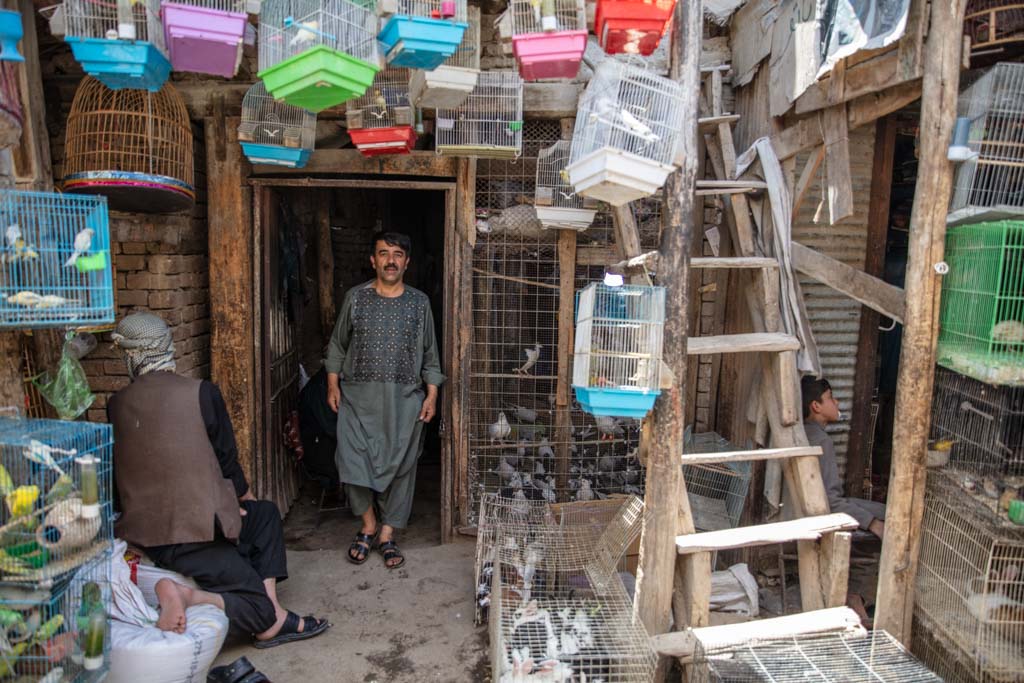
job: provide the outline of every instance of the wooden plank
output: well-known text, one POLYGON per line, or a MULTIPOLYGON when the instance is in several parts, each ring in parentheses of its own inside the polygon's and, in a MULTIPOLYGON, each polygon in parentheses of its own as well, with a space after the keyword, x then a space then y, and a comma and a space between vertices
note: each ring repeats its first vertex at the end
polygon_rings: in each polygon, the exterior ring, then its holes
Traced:
POLYGON ((787 351, 775 355, 771 362, 776 366, 776 373, 779 380, 779 393, 778 398, 780 409, 780 418, 783 425, 790 426, 800 423, 802 418, 802 404, 800 386, 800 373, 798 369, 797 356, 796 351, 787 351))
POLYGON ((747 269, 778 268, 778 263, 775 258, 767 257, 695 257, 691 259, 691 267, 697 269, 713 268, 716 269, 747 269))
MULTIPOLYGON (((440 497, 441 543, 446 544, 452 542, 459 522, 457 518, 457 480, 459 475, 455 455, 461 435, 459 431, 448 431, 454 428, 454 410, 462 410, 459 393, 462 383, 458 367, 459 358, 458 335, 460 321, 459 308, 459 293, 464 285, 459 261, 461 236, 458 227, 461 210, 460 201, 466 201, 456 188, 445 193, 443 287, 443 319, 440 323, 442 338, 442 363, 443 371, 450 381, 441 387, 438 414, 440 420, 439 435, 441 442, 441 476, 440 497)), ((460 174, 459 180, 464 181, 460 174)))
POLYGON ((848 589, 850 562, 850 553, 852 538, 851 532, 847 531, 824 535, 820 542, 822 560, 821 565, 821 590, 825 598, 826 607, 840 607, 846 604, 846 598, 848 589))
POLYGON ((459 272, 457 285, 451 294, 454 311, 452 325, 455 329, 452 368, 447 390, 453 393, 450 400, 452 415, 450 422, 453 453, 453 480, 456 509, 452 522, 465 527, 470 518, 469 467, 469 418, 470 365, 472 360, 473 326, 472 298, 473 294, 472 253, 476 233, 475 220, 476 159, 459 159, 457 179, 457 215, 455 247, 453 251, 454 264, 448 265, 459 272))
POLYGON ((794 221, 795 221, 808 191, 817 177, 817 172, 825 158, 825 146, 821 145, 809 155, 804 167, 795 186, 792 211, 791 215, 794 221))
POLYGON ((570 372, 574 342, 575 262, 577 232, 570 230, 560 230, 558 238, 559 280, 559 309, 557 351, 557 376, 555 396, 555 423, 556 491, 567 492, 569 479, 571 454, 569 446, 572 442, 571 407, 571 381, 570 372))
POLYGON ((602 246, 577 246, 576 261, 577 265, 592 266, 609 266, 615 263, 619 260, 619 255, 616 247, 602 246))
MULTIPOLYGON (((899 75, 904 80, 921 77, 923 70, 922 58, 925 34, 927 29, 928 12, 927 10, 928 0, 911 0, 904 33, 898 44, 899 70, 899 75)), ((964 69, 970 68, 964 65, 964 69)))
POLYGON ((782 333, 747 333, 743 334, 720 335, 701 337, 691 337, 687 344, 687 351, 688 355, 739 353, 793 351, 800 349, 800 342, 795 336, 782 333))
MULTIPOLYGON (((355 149, 328 149, 315 151, 304 168, 293 169, 276 166, 260 165, 253 168, 252 176, 305 176, 319 174, 365 174, 430 176, 455 178, 458 160, 454 157, 439 156, 431 151, 417 151, 404 155, 385 155, 373 157, 365 157, 355 149)), ((231 135, 235 136, 235 131, 231 131, 231 135)))
POLYGON ((903 323, 905 313, 906 297, 904 290, 849 266, 822 253, 796 242, 791 242, 793 265, 799 271, 881 313, 903 323))
POLYGON ((788 458, 804 456, 820 456, 822 452, 819 446, 802 446, 800 447, 778 448, 770 448, 747 450, 710 453, 691 453, 682 455, 682 465, 721 463, 726 462, 746 462, 788 458))
POLYGON ((317 250, 318 260, 318 296, 321 328, 324 339, 330 339, 336 320, 334 293, 334 257, 331 239, 330 195, 326 192, 317 192, 317 224, 318 246, 317 250))
POLYGON ((641 255, 641 247, 638 227, 629 204, 612 207, 612 219, 616 245, 620 255, 624 259, 630 259, 641 255))
POLYGON ((911 218, 906 277, 906 314, 898 379, 894 423, 900 426, 893 436, 892 463, 889 490, 900 494, 889 496, 881 558, 875 624, 909 647, 926 475, 925 460, 930 420, 942 280, 933 266, 943 260, 946 229, 946 213, 952 185, 952 166, 945 157, 957 110, 957 89, 950 86, 959 79, 961 41, 944 39, 961 33, 965 1, 931 2, 930 40, 925 43, 923 88, 920 130, 925 131, 920 140, 916 186, 911 218))
POLYGON ((12 9, 16 8, 21 15, 24 26, 24 34, 20 44, 20 51, 25 59, 18 68, 19 90, 23 117, 21 142, 12 149, 14 165, 14 179, 18 189, 42 191, 53 190, 53 176, 49 133, 46 123, 46 113, 38 35, 36 29, 36 8, 32 0, 17 0, 12 9))
POLYGON ((731 60, 734 72, 733 84, 736 88, 745 85, 751 80, 759 65, 771 53, 773 30, 778 9, 776 0, 752 0, 739 9, 731 20, 730 29, 732 53, 731 60))
POLYGON ((800 540, 817 540, 826 534, 838 531, 848 531, 858 528, 858 523, 850 516, 844 513, 833 513, 826 515, 801 518, 783 522, 697 533, 677 536, 676 541, 677 551, 681 554, 695 552, 728 550, 735 548, 774 544, 800 540))
POLYGON ((723 180, 707 179, 701 179, 697 181, 697 190, 720 190, 725 192, 761 190, 767 189, 767 182, 756 180, 737 180, 727 179, 723 180))
POLYGON ((855 99, 860 96, 880 91, 909 80, 920 78, 920 74, 904 77, 900 74, 899 63, 899 52, 895 44, 892 48, 868 60, 849 67, 844 75, 844 87, 837 95, 830 92, 836 77, 835 67, 829 75, 810 86, 794 103, 794 111, 799 115, 823 109, 855 99))
POLYGON ((704 117, 701 117, 698 122, 700 134, 716 132, 719 125, 729 125, 739 120, 739 115, 733 114, 722 114, 704 117))
POLYGON ((827 195, 830 223, 835 224, 854 214, 852 180, 850 172, 849 142, 847 124, 846 104, 827 108, 822 115, 825 135, 824 145, 826 152, 827 195))

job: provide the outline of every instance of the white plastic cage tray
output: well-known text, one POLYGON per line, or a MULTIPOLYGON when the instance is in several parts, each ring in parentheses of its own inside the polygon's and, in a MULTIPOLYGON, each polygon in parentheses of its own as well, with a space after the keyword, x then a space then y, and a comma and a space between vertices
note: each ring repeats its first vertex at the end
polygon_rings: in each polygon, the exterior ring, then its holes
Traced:
POLYGON ((649 160, 637 155, 608 147, 604 147, 571 164, 566 168, 572 185, 579 194, 619 206, 652 195, 663 186, 669 174, 674 170, 672 166, 649 160))
POLYGON ((423 108, 432 108, 453 109, 462 105, 476 86, 479 70, 442 65, 433 71, 414 70, 410 79, 409 89, 410 99, 416 106, 423 108))
POLYGON ((544 228, 567 229, 581 231, 586 230, 592 223, 597 213, 596 209, 588 209, 569 207, 535 206, 537 217, 544 228))

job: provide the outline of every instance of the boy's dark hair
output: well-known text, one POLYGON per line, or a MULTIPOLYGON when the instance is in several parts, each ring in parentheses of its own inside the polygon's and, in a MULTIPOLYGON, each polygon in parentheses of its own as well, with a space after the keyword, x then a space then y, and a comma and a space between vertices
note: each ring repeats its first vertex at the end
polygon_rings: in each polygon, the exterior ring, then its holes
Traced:
POLYGON ((409 236, 402 233, 390 231, 379 231, 374 234, 371 244, 371 254, 376 254, 376 246, 377 242, 382 241, 391 246, 396 246, 402 249, 405 253, 407 257, 411 255, 411 240, 409 236))
POLYGON ((807 375, 802 377, 801 382, 801 388, 803 411, 803 418, 809 417, 811 413, 811 404, 816 401, 820 402, 824 393, 831 390, 830 383, 824 378, 807 375))

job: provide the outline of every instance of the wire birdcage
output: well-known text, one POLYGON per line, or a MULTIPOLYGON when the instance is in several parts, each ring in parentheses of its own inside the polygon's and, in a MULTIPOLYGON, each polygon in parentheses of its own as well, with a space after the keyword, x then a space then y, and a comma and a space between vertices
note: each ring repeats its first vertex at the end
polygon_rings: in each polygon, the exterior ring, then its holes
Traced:
POLYGON ((996 61, 1018 56, 1024 48, 1024 4, 1016 0, 970 0, 966 6, 963 25, 965 34, 971 37, 971 67, 977 68, 996 61))
POLYGON ((99 79, 109 88, 143 88, 153 91, 158 91, 168 78, 171 69, 160 12, 160 0, 116 0, 112 2, 99 2, 95 0, 65 0, 63 6, 66 25, 65 39, 71 46, 73 54, 86 73, 99 79))
POLYGON ((152 213, 191 210, 195 200, 192 132, 188 113, 180 94, 168 83, 156 93, 142 90, 110 90, 97 80, 87 77, 78 88, 67 120, 63 188, 68 192, 105 195, 113 209, 152 213))
POLYGON ((583 231, 592 224, 597 212, 595 201, 577 194, 569 182, 567 168, 571 144, 568 140, 560 140, 550 147, 540 150, 538 154, 534 204, 538 219, 545 228, 568 229, 583 231))
POLYGON ((454 54, 462 41, 467 27, 467 0, 383 0, 376 5, 378 13, 386 17, 378 37, 387 62, 393 66, 427 70, 433 70, 454 54))
POLYGON ((417 107, 451 109, 463 104, 476 85, 480 69, 481 44, 480 39, 480 9, 476 7, 468 8, 467 28, 459 45, 454 54, 434 70, 413 69, 410 80, 410 99, 417 107))
POLYGON ((522 154, 523 105, 523 82, 517 73, 510 71, 492 71, 479 74, 476 86, 463 105, 453 109, 437 109, 435 148, 439 155, 468 156, 487 158, 516 158, 522 154))
POLYGON ((698 637, 691 680, 703 683, 804 683, 841 681, 847 683, 941 683, 941 679, 902 647, 900 643, 883 630, 867 633, 848 633, 812 634, 773 639, 770 634, 759 640, 731 645, 704 647, 698 637))
POLYGON ((575 78, 585 50, 587 33, 586 12, 582 0, 510 0, 509 9, 511 15, 513 51, 523 79, 529 81, 552 78, 575 78))
POLYGON ((417 136, 413 127, 415 112, 409 97, 409 69, 389 66, 377 73, 372 85, 362 96, 348 103, 346 109, 346 122, 350 138, 360 152, 367 156, 383 154, 402 154, 411 152, 417 136))
POLYGON ((630 285, 614 287, 594 282, 578 294, 573 374, 573 387, 583 410, 598 416, 615 416, 641 418, 647 414, 660 392, 660 377, 664 318, 665 288, 630 285))
POLYGON ((372 2, 361 0, 266 0, 261 9, 258 45, 259 75, 272 97, 316 113, 364 94, 380 67, 376 36, 377 19, 372 2))
POLYGON ((639 67, 608 59, 600 64, 581 98, 573 135, 568 174, 577 192, 618 206, 652 194, 661 187, 674 168, 673 163, 680 140, 683 94, 679 83, 639 67))
POLYGON ((161 12, 170 59, 174 70, 210 74, 230 78, 236 74, 242 55, 242 46, 248 19, 247 8, 248 0, 162 0, 161 12))
MULTIPOLYGON (((915 612, 924 617, 924 625, 953 658, 972 673, 970 680, 987 682, 1020 680, 1024 665, 1024 531, 973 498, 963 496, 963 476, 937 470, 928 476, 922 525, 920 558, 916 582, 915 612)), ((924 652, 919 652, 926 662, 930 663, 924 652)))
POLYGON ((942 298, 937 358, 941 365, 992 384, 1024 386, 1024 221, 1001 221, 997 222, 951 226, 947 233, 945 259, 950 267, 942 282, 942 298))
POLYGON ((314 148, 316 133, 316 114, 276 100, 268 94, 263 82, 256 82, 247 92, 242 101, 241 120, 238 129, 238 138, 243 150, 250 162, 297 168, 305 166, 314 148))
POLYGON ((636 496, 624 499, 618 513, 596 539, 573 525, 564 527, 510 522, 501 526, 496 538, 489 623, 493 681, 531 680, 546 675, 552 680, 601 680, 611 683, 621 681, 649 681, 653 675, 656 657, 643 625, 634 617, 632 603, 616 570, 620 557, 639 535, 643 518, 643 504, 636 496))
MULTIPOLYGON (((683 474, 696 530, 700 532, 720 530, 739 526, 746 501, 752 472, 752 464, 748 461, 689 465, 683 465, 683 474)), ((715 432, 694 433, 687 427, 685 431, 683 452, 688 454, 726 452, 737 450, 735 446, 715 432)))
POLYGON ((101 197, 1 189, 0 194, 0 224, 5 232, 0 250, 0 329, 67 327, 108 324, 114 321, 114 310, 107 201, 101 197))

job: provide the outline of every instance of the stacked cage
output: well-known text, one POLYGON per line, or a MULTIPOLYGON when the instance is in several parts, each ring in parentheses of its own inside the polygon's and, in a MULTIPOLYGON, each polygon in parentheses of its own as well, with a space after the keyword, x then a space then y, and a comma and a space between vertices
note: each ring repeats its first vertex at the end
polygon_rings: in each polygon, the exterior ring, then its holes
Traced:
POLYGON ((65 0, 63 7, 67 24, 65 40, 71 45, 72 53, 86 73, 97 78, 110 89, 137 88, 158 91, 168 78, 171 68, 165 43, 164 31, 160 18, 159 0, 117 0, 113 2, 98 2, 94 0, 65 0))
POLYGON ((437 109, 435 148, 439 155, 468 156, 487 158, 517 158, 522 152, 523 106, 523 82, 517 73, 509 71, 492 71, 481 73, 472 92, 462 105, 454 109, 437 109))
POLYGON ((246 9, 247 0, 162 0, 161 11, 166 41, 173 70, 209 74, 230 78, 236 74, 241 60, 243 41, 248 20, 246 9))
POLYGON ((467 25, 462 41, 452 56, 434 70, 413 70, 410 80, 410 99, 418 108, 451 109, 462 105, 475 88, 480 71, 481 46, 480 41, 480 9, 476 7, 469 7, 467 25))
POLYGON ((602 48, 609 54, 637 54, 645 56, 651 55, 657 47, 671 20, 675 6, 675 0, 597 0, 594 21, 595 33, 602 48))
POLYGON ((597 212, 597 202, 576 193, 568 179, 567 167, 570 153, 571 143, 566 140, 561 140, 549 147, 539 151, 537 163, 537 171, 534 204, 538 219, 545 228, 566 229, 581 231, 586 230, 593 222, 597 212))
POLYGON ((375 37, 377 21, 372 2, 341 0, 268 0, 261 8, 258 47, 259 77, 274 98, 315 113, 362 95, 372 82, 380 66, 375 37))
POLYGON ((970 36, 971 64, 972 68, 978 68, 997 61, 1019 56, 1024 49, 1024 5, 1017 0, 969 0, 966 5, 963 27, 965 35, 970 36))
POLYGON ((467 0, 382 0, 376 8, 385 18, 378 38, 388 63, 394 66, 426 70, 436 69, 456 53, 467 28, 467 0))
POLYGON ((581 99, 573 136, 569 170, 569 180, 579 193, 619 206, 652 194, 661 187, 674 168, 673 163, 681 134, 679 124, 684 103, 680 84, 639 67, 609 59, 600 64, 581 99))
MULTIPOLYGON (((700 464, 683 466, 683 473, 695 527, 698 532, 715 531, 739 526, 748 493, 752 471, 751 463, 747 461, 700 464)), ((714 432, 695 434, 687 427, 684 434, 683 453, 690 454, 727 452, 739 450, 727 440, 714 432)))
POLYGON ((112 526, 112 428, 108 425, 66 421, 0 418, 0 492, 3 496, 0 532, 0 611, 3 616, 5 646, 0 654, 0 677, 24 676, 34 680, 100 680, 109 662, 109 630, 107 610, 111 600, 110 581, 112 526))
POLYGON ((304 167, 313 151, 316 131, 316 114, 275 100, 267 92, 263 82, 256 82, 247 92, 242 101, 241 119, 237 134, 244 153, 251 163, 275 165, 293 168, 304 167))
POLYGON ((597 416, 640 418, 646 416, 660 393, 660 376, 664 319, 665 291, 663 287, 628 285, 613 287, 595 283, 584 289, 578 296, 573 373, 573 387, 577 400, 585 411, 597 416))
POLYGON ((28 328, 90 326, 113 323, 114 313, 109 225, 106 199, 101 197, 18 191, 5 189, 0 191, 0 224, 6 227, 0 254, 0 328, 28 328))
POLYGON ((386 154, 405 154, 411 151, 416 140, 416 134, 413 127, 414 111, 409 99, 409 70, 390 66, 378 72, 371 86, 363 96, 349 102, 346 109, 346 120, 348 133, 353 143, 364 157, 386 154))
POLYGON ((192 130, 187 110, 178 92, 168 82, 157 93, 138 90, 110 90, 97 80, 87 77, 78 88, 67 120, 63 188, 68 192, 106 195, 112 209, 152 213, 183 211, 191 209, 195 200, 192 130))
POLYGON ((656 657, 642 624, 633 618, 633 605, 615 568, 624 552, 640 533, 644 507, 637 497, 625 498, 617 514, 597 538, 573 528, 531 523, 527 518, 512 519, 499 526, 496 533, 489 622, 493 681, 558 680, 649 681, 653 675, 656 657))
POLYGON ((527 81, 555 78, 576 78, 586 45, 587 31, 584 3, 573 0, 510 0, 509 7, 511 13, 513 52, 523 79, 527 81))

